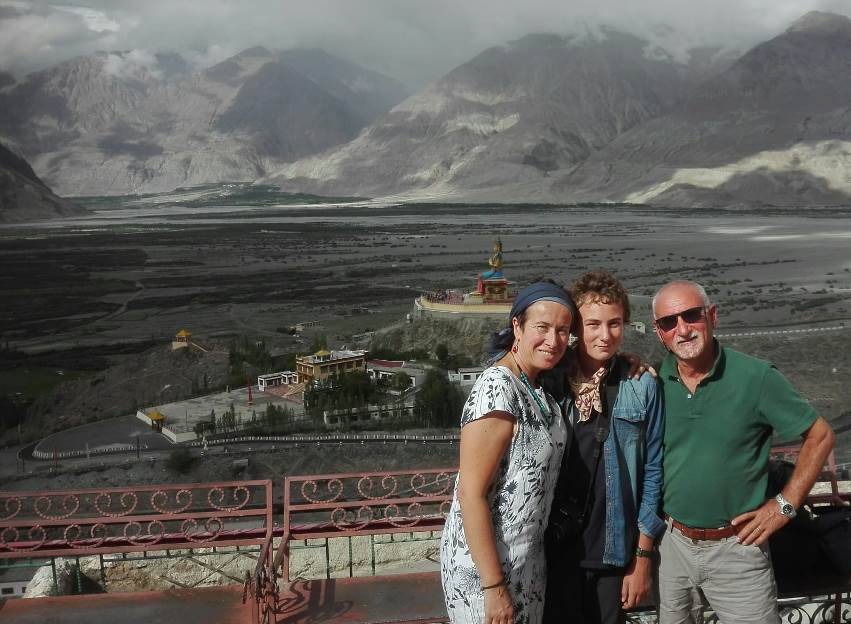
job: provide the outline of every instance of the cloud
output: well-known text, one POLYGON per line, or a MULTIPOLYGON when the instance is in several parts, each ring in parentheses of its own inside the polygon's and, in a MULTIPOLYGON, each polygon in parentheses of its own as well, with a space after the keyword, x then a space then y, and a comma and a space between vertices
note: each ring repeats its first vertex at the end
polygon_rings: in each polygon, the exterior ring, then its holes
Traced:
POLYGON ((90 32, 76 16, 54 12, 46 14, 20 13, 0 20, 0 58, 2 62, 0 69, 10 69, 15 70, 41 64, 51 64, 67 57, 68 52, 76 48, 85 49, 92 38, 90 32))
POLYGON ((182 51, 182 55, 191 66, 198 68, 205 68, 210 67, 234 55, 243 49, 234 44, 228 45, 213 44, 205 49, 198 50, 193 49, 182 51))
POLYGON ((96 50, 123 50, 176 51, 199 65, 216 62, 242 49, 260 44, 273 49, 314 46, 389 74, 415 86, 437 78, 487 48, 536 32, 572 33, 601 22, 640 35, 655 33, 656 41, 680 53, 690 45, 719 45, 743 49, 783 31, 791 22, 812 9, 851 14, 848 0, 599 0, 525 0, 463 0, 256 0, 238 3, 231 0, 77 0, 70 4, 0 1, 0 63, 17 74, 96 50), (13 7, 18 14, 2 20, 2 7, 13 7))
POLYGON ((79 16, 87 28, 95 33, 112 32, 120 30, 120 25, 111 19, 103 12, 84 7, 68 6, 55 6, 56 10, 61 11, 68 12, 79 16))
POLYGON ((159 67, 159 62, 153 53, 145 50, 135 49, 130 51, 122 53, 113 52, 108 55, 104 64, 104 71, 108 74, 118 78, 131 78, 146 70, 156 78, 163 78, 163 73, 159 67))

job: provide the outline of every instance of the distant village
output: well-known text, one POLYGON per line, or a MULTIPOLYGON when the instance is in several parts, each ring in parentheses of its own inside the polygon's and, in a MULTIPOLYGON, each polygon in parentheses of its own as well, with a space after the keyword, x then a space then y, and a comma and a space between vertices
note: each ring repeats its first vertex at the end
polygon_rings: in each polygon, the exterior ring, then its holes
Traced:
MULTIPOLYGON (((138 410, 136 417, 175 443, 204 439, 214 435, 248 430, 262 433, 321 429, 382 428, 390 426, 455 426, 461 403, 485 367, 450 367, 445 345, 437 345, 434 361, 371 359, 367 350, 334 349, 324 348, 295 358, 295 369, 262 374, 238 388, 138 410)), ((471 292, 447 291, 421 294, 415 301, 409 321, 419 318, 507 318, 514 296, 515 286, 503 274, 502 242, 496 239, 488 263, 489 268, 477 276, 475 287, 471 292)), ((182 328, 172 340, 172 350, 187 349, 206 350, 194 340, 190 331, 182 328)), ((309 321, 292 326, 295 333, 320 327, 319 321, 309 321)))
MULTIPOLYGON (((330 349, 326 346, 295 358, 295 369, 264 373, 246 381, 245 386, 228 388, 224 391, 137 410, 136 417, 175 443, 187 442, 232 433, 275 434, 328 430, 440 427, 456 427, 461 404, 485 367, 453 365, 446 346, 437 344, 432 359, 372 359, 368 350, 330 349)), ((496 238, 487 261, 488 268, 478 275, 472 291, 448 290, 424 293, 416 298, 408 322, 424 318, 447 319, 476 318, 507 319, 517 288, 504 276, 502 241, 496 238)), ((180 329, 171 343, 172 350, 189 349, 205 350, 188 329, 180 329)), ((296 324, 290 328, 294 334, 321 329, 321 321, 313 320, 296 324)), ((644 323, 634 322, 631 329, 644 333, 644 323)))

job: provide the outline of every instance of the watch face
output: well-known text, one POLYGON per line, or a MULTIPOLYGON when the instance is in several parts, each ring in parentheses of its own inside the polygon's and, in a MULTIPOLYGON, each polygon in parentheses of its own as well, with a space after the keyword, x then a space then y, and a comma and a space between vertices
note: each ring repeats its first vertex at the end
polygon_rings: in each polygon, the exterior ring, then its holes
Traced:
POLYGON ((783 515, 790 516, 793 512, 793 507, 790 503, 786 503, 781 506, 781 512, 783 515))

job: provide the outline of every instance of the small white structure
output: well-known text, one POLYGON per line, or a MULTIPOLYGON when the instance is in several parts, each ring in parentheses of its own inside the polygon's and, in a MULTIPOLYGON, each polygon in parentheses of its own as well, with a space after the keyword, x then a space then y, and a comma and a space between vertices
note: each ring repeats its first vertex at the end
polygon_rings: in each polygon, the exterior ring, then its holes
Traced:
POLYGON ((448 371, 447 373, 450 382, 457 383, 461 385, 473 385, 486 368, 480 367, 469 367, 467 368, 460 368, 455 371, 448 371))
POLYGON ((257 379, 258 388, 261 392, 266 390, 269 387, 275 387, 287 385, 292 385, 297 383, 298 374, 294 371, 282 371, 280 372, 259 375, 257 379))
POLYGON ((323 413, 324 424, 329 428, 336 428, 348 424, 359 422, 412 419, 414 412, 414 405, 398 404, 370 405, 359 408, 350 409, 330 410, 323 413))
MULTIPOLYGON (((192 431, 184 431, 180 432, 173 430, 173 428, 164 424, 162 420, 153 420, 150 415, 141 410, 137 410, 135 417, 160 432, 174 444, 190 441, 197 439, 196 434, 192 431)), ((158 410, 156 414, 163 416, 158 410)))
POLYGON ((628 326, 640 334, 645 334, 646 330, 645 323, 638 321, 631 321, 628 326))
POLYGON ((373 359, 367 361, 367 372, 373 381, 386 380, 390 380, 395 375, 400 372, 404 372, 409 376, 410 382, 409 388, 417 386, 417 376, 421 374, 420 370, 407 367, 405 361, 373 359))
POLYGON ((19 598, 24 596, 27 588, 37 571, 37 567, 12 567, 11 564, 16 560, 7 560, 7 565, 0 565, 0 600, 8 598, 19 598))
POLYGON ((314 320, 312 321, 307 321, 298 323, 293 326, 296 332, 303 332, 304 330, 309 328, 321 326, 322 322, 318 320, 314 320))

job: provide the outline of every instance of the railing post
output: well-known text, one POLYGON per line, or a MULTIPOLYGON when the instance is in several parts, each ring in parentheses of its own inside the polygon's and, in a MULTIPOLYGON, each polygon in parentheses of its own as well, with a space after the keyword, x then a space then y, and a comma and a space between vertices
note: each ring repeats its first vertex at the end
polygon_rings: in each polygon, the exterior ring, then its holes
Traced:
POLYGON ((75 563, 74 570, 75 574, 76 590, 78 595, 83 593, 82 581, 81 574, 80 565, 80 561, 79 557, 75 557, 75 563))
POLYGON ((59 595, 59 589, 58 580, 55 561, 55 557, 51 557, 51 565, 53 584, 54 591, 56 592, 56 595, 59 595))

